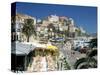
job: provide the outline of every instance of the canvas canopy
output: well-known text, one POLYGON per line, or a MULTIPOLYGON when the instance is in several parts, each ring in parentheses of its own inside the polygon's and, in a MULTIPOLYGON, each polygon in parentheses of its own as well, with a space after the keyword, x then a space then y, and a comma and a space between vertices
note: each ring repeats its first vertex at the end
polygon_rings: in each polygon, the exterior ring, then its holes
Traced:
POLYGON ((21 55, 26 54, 27 56, 28 53, 36 48, 41 47, 42 48, 46 48, 46 45, 45 44, 41 44, 34 42, 36 43, 31 42, 33 43, 29 42, 30 43, 26 42, 15 42, 17 43, 12 43, 12 53, 17 55, 17 54, 21 55), (14 47, 14 45, 15 45, 15 46, 14 47))

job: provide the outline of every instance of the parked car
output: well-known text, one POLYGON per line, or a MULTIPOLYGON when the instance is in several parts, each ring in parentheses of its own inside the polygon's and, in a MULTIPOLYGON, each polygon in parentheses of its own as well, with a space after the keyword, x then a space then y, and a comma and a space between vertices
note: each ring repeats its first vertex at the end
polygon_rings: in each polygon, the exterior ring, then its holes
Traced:
POLYGON ((76 51, 80 51, 81 50, 81 46, 79 46, 74 49, 76 51))
POLYGON ((88 47, 84 46, 86 47, 81 48, 79 52, 82 53, 86 53, 88 51, 88 47))

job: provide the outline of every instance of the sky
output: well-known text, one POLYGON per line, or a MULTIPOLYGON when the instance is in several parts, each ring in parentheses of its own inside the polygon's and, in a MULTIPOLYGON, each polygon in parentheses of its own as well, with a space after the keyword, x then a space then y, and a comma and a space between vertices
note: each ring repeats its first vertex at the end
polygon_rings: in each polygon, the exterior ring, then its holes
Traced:
POLYGON ((56 14, 58 16, 64 16, 69 17, 74 19, 75 25, 76 26, 80 27, 80 26, 84 28, 88 33, 96 33, 97 31, 97 7, 81 6, 65 5, 51 4, 47 4, 33 3, 17 2, 16 5, 17 13, 24 14, 35 17, 38 19, 43 19, 43 18, 51 15, 55 15, 56 14))

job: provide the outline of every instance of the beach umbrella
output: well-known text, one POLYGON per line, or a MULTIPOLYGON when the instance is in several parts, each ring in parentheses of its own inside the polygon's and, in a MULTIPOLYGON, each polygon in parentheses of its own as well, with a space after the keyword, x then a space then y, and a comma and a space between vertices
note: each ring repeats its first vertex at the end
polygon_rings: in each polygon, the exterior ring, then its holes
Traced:
POLYGON ((55 51, 59 49, 55 46, 51 45, 47 45, 47 49, 55 51))
POLYGON ((55 46, 51 45, 47 45, 47 49, 59 49, 55 46))

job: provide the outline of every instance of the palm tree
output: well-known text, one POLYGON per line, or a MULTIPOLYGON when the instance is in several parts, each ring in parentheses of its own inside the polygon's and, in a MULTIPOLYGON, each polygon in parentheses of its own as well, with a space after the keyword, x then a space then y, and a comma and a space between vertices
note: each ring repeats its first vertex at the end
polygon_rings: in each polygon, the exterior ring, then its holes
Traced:
POLYGON ((29 42, 29 38, 32 34, 36 35, 35 28, 33 24, 34 23, 33 19, 26 19, 22 29, 22 33, 25 34, 26 38, 27 36, 27 42, 29 42))
POLYGON ((87 56, 83 58, 81 58, 75 62, 74 67, 76 69, 82 69, 95 68, 97 67, 97 59, 93 57, 97 56, 97 50, 96 49, 94 50, 90 51, 92 52, 87 53, 87 56))
POLYGON ((75 31, 79 37, 80 35, 81 37, 81 33, 82 34, 80 29, 76 29, 75 31))

